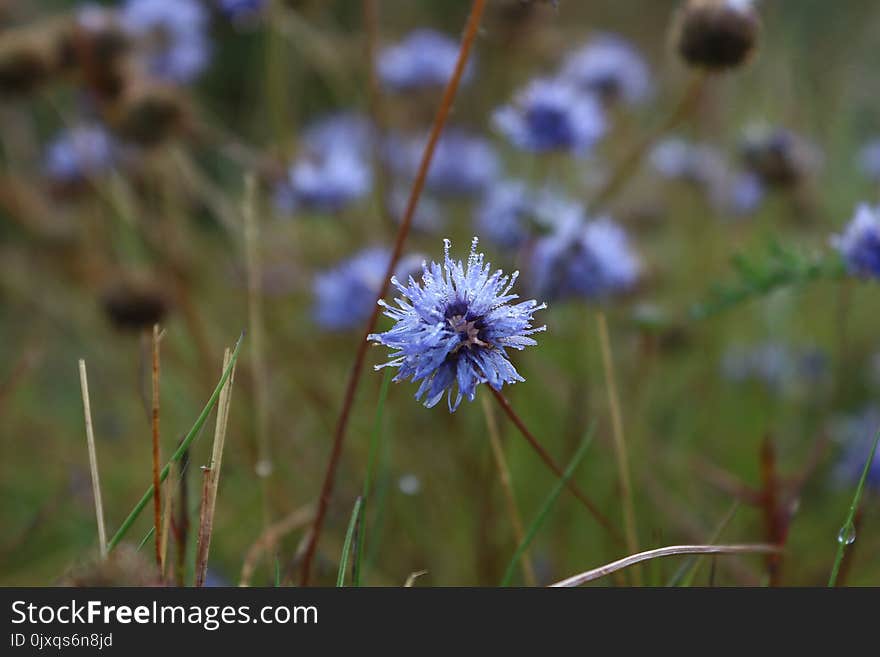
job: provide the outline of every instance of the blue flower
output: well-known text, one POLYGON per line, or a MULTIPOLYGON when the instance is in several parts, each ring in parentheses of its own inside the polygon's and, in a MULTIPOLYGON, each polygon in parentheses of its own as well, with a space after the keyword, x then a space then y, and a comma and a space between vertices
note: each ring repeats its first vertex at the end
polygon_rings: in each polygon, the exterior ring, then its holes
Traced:
POLYGON ((630 43, 613 34, 599 34, 586 45, 568 56, 562 67, 561 77, 581 89, 595 94, 609 102, 620 101, 632 105, 642 102, 650 95, 652 89, 650 73, 642 56, 630 43))
MULTIPOLYGON (((452 128, 446 131, 437 144, 426 182, 429 191, 440 196, 471 196, 480 194, 496 180, 500 167, 498 156, 492 146, 486 139, 472 135, 464 130, 452 128)), ((428 137, 412 138, 402 138, 398 136, 389 139, 386 149, 386 155, 392 170, 396 175, 410 181, 414 178, 419 167, 428 137)))
MULTIPOLYGON (((843 454, 834 471, 835 478, 839 484, 849 486, 860 478, 874 438, 880 426, 880 407, 869 406, 860 412, 837 418, 832 426, 832 436, 844 446, 843 454)), ((867 484, 874 489, 880 489, 880 449, 879 447, 868 470, 867 484)))
POLYGON ((210 53, 210 46, 208 38, 208 14, 203 5, 196 0, 127 0, 122 10, 121 19, 123 27, 143 42, 146 68, 150 74, 165 80, 180 83, 190 82, 206 68, 210 53))
POLYGON ((234 21, 250 18, 260 13, 266 5, 266 0, 217 0, 220 11, 230 19, 234 21))
POLYGON ((116 155, 116 147, 112 138, 104 128, 97 124, 83 124, 62 133, 47 146, 44 157, 44 172, 53 182, 65 184, 81 182, 107 171, 113 166, 116 155))
POLYGON ((517 95, 513 103, 500 108, 493 114, 493 123, 496 129, 520 149, 535 152, 568 151, 580 155, 587 154, 606 131, 606 121, 600 104, 594 95, 584 92, 565 80, 553 79, 536 79, 517 95))
POLYGON ((855 275, 862 277, 880 278, 880 208, 872 207, 866 204, 861 204, 857 209, 855 216, 845 230, 843 234, 832 237, 832 244, 842 255, 850 272, 855 275))
POLYGON ((876 182, 880 182, 880 139, 875 139, 866 144, 861 150, 859 154, 859 166, 862 173, 870 180, 876 182))
MULTIPOLYGON (((445 222, 440 205, 436 200, 422 195, 418 203, 412 221, 412 229, 427 233, 437 233, 442 229, 445 222)), ((409 201, 411 189, 397 186, 390 193, 387 200, 388 208, 393 218, 399 225, 402 221, 409 201)))
POLYGON ((516 248, 523 244, 530 235, 528 219, 533 210, 533 199, 530 191, 525 184, 519 181, 505 181, 491 187, 477 211, 476 224, 479 232, 499 246, 506 248, 516 248))
POLYGON ((531 277, 536 290, 548 298, 584 298, 590 300, 602 299, 615 294, 627 291, 635 285, 641 272, 641 265, 638 257, 632 249, 624 229, 609 219, 603 218, 587 221, 584 216, 582 208, 569 204, 565 206, 560 205, 558 225, 554 231, 536 242, 530 255, 531 277))
MULTIPOLYGON (((343 330, 359 326, 366 321, 374 307, 376 299, 382 288, 390 258, 390 250, 373 246, 364 250, 330 270, 319 273, 314 279, 313 290, 315 299, 314 314, 315 321, 324 328, 331 330, 343 330)), ((402 258, 396 270, 401 276, 417 271, 421 259, 418 255, 402 258)))
POLYGON ((563 196, 551 187, 538 192, 532 191, 522 181, 508 180, 492 186, 477 211, 476 221, 479 231, 500 246, 510 249, 520 247, 534 234, 542 234, 555 229, 565 217, 573 213, 579 216, 582 211, 581 206, 563 196))
MULTIPOLYGON (((400 92, 446 85, 453 74, 459 53, 459 43, 446 35, 429 29, 420 29, 412 32, 401 42, 393 46, 385 48, 378 57, 377 66, 379 78, 389 89, 400 92)), ((473 76, 473 63, 469 62, 464 72, 463 81, 467 81, 473 76)))
POLYGON ((427 407, 434 407, 446 394, 450 411, 455 411, 464 397, 473 402, 477 385, 486 383, 496 390, 523 379, 509 360, 507 348, 520 350, 538 343, 530 335, 546 330, 545 326, 532 328, 533 312, 547 307, 532 300, 511 304, 519 296, 510 293, 519 273, 507 276, 500 270, 492 271, 482 253, 476 253, 477 241, 475 237, 466 266, 449 255, 450 242, 446 239, 444 263, 424 264, 420 284, 411 277, 405 286, 395 278, 391 281, 403 296, 396 300, 398 308, 381 301, 387 316, 395 321, 394 327, 385 333, 369 335, 368 339, 393 349, 389 362, 377 367, 398 367, 394 381, 409 380, 421 383, 415 395, 427 407))
POLYGON ((275 190, 276 207, 285 212, 292 212, 300 208, 321 212, 338 212, 369 193, 372 186, 372 168, 369 159, 372 131, 367 121, 357 115, 334 115, 307 128, 302 137, 302 153, 289 170, 286 178, 275 190))
POLYGON ((672 137, 663 140, 653 148, 649 156, 650 162, 656 171, 665 178, 693 183, 698 185, 713 186, 726 176, 726 165, 723 159, 715 149, 707 145, 689 142, 679 138, 672 137))

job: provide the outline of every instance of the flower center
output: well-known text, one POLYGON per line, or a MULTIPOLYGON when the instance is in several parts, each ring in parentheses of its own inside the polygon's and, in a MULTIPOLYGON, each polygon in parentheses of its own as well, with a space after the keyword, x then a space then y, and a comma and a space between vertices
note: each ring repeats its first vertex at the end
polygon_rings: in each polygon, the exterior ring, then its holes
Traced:
POLYGON ((452 353, 456 353, 463 348, 472 348, 476 346, 483 347, 491 347, 491 345, 480 338, 480 334, 482 329, 482 322, 479 318, 468 320, 466 315, 456 314, 446 318, 452 330, 459 334, 460 339, 460 343, 453 349, 452 353))

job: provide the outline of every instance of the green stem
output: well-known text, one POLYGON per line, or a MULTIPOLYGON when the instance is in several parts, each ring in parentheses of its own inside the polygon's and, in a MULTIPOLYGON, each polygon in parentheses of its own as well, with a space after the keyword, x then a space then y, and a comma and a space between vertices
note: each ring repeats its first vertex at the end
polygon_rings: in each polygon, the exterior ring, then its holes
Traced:
MULTIPOLYGON (((237 341, 228 366, 223 373, 215 389, 201 413, 192 427, 162 470, 159 477, 159 483, 164 482, 167 478, 172 464, 180 460, 203 426, 217 401, 223 388, 231 373, 238 356, 243 340, 244 334, 242 334, 237 341)), ((124 537, 153 496, 153 486, 152 483, 145 493, 126 518, 108 543, 108 552, 113 550, 124 537)))
POLYGON ((345 538, 337 578, 337 587, 343 587, 354 535, 356 527, 360 518, 363 498, 359 496, 356 500, 352 512, 345 538))
POLYGON ((534 538, 543 525, 553 506, 584 457, 592 441, 595 425, 591 425, 576 453, 562 475, 556 482, 550 494, 545 501, 510 560, 501 583, 502 587, 508 586, 512 578, 522 554, 526 551, 534 538))
POLYGON ((828 587, 835 587, 847 545, 847 535, 854 530, 854 523, 860 501, 874 458, 880 437, 880 429, 878 429, 874 437, 870 452, 866 461, 845 522, 840 531, 838 538, 838 548, 834 564, 828 582, 828 587))

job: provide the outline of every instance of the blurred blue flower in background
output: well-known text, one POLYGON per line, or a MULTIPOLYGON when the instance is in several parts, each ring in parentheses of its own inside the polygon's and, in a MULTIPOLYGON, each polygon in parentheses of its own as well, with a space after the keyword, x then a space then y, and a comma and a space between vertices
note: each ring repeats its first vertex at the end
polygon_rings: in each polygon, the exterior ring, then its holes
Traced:
POLYGON ((207 67, 210 55, 210 45, 208 35, 208 14, 203 5, 196 0, 127 0, 122 8, 121 21, 125 29, 140 39, 144 48, 145 66, 149 73, 161 79, 179 83, 189 83, 207 67))
POLYGON ((569 55, 563 63, 561 77, 581 89, 595 94, 607 102, 613 103, 619 101, 632 106, 645 101, 651 93, 652 89, 650 72, 641 54, 628 42, 617 35, 604 33, 594 37, 586 45, 569 55))
POLYGON ((232 20, 240 20, 250 18, 257 15, 264 9, 267 4, 267 0, 217 0, 218 7, 222 13, 232 20))
MULTIPOLYGON (((445 222, 441 206, 435 199, 421 195, 412 220, 412 229, 428 233, 438 233, 443 227, 445 222)), ((408 187, 396 186, 389 195, 388 202, 388 208, 395 222, 401 223, 403 219, 409 200, 411 191, 408 187)))
MULTIPOLYGON (((471 196, 480 194, 497 179, 501 167, 498 155, 488 140, 471 134, 461 129, 451 128, 444 132, 437 144, 426 182, 427 190, 439 196, 471 196)), ((428 137, 410 138, 391 136, 385 150, 391 169, 395 175, 409 182, 413 180, 419 167, 428 137)))
POLYGON ((64 184, 82 182, 107 171, 114 165, 117 149, 113 139, 101 125, 93 123, 87 123, 72 128, 63 132, 47 145, 44 154, 43 168, 47 177, 54 182, 64 184))
MULTIPOLYGON (((390 259, 390 250, 380 247, 372 247, 363 250, 331 269, 317 274, 314 281, 313 290, 315 302, 313 314, 316 322, 322 327, 331 330, 342 330, 360 326, 366 321, 373 309, 377 296, 380 292, 390 259)), ((406 276, 417 271, 422 261, 422 256, 409 256, 401 259, 396 269, 399 275, 406 276)))
POLYGON ((880 139, 876 139, 869 142, 860 150, 858 158, 859 166, 862 173, 870 180, 876 182, 880 182, 880 139))
POLYGON ((275 189, 275 202, 280 211, 289 213, 301 209, 322 212, 338 212, 369 193, 372 186, 372 167, 369 158, 373 135, 369 121, 357 114, 336 114, 312 124, 303 133, 301 154, 288 171, 287 178, 275 189))
POLYGON ((523 379, 509 360, 507 348, 520 349, 537 344, 531 335, 544 330, 546 326, 532 327, 533 313, 546 307, 532 300, 511 304, 519 296, 510 293, 519 273, 507 276, 500 270, 493 271, 478 251, 475 237, 466 266, 449 255, 450 242, 446 239, 444 264, 424 265, 421 283, 410 278, 406 285, 396 279, 391 280, 403 296, 397 300, 398 308, 382 302, 386 315, 396 322, 388 332, 370 335, 369 339, 393 349, 390 361, 377 367, 398 367, 394 381, 408 380, 422 381, 415 396, 428 407, 434 407, 446 394, 450 411, 455 411, 464 397, 473 402, 477 385, 486 383, 496 390, 523 379))
POLYGON ((533 211, 533 195, 524 182, 509 180, 492 186, 488 191, 476 213, 476 224, 478 232, 497 245, 506 248, 516 248, 523 244, 529 236, 528 218, 533 211))
POLYGON ((850 272, 855 275, 862 277, 880 278, 880 208, 873 207, 867 204, 860 204, 857 209, 855 216, 841 235, 832 236, 832 244, 842 255, 850 272))
POLYGON ((629 241, 627 234, 621 226, 607 218, 587 220, 581 208, 570 208, 555 230, 536 242, 530 256, 530 273, 534 290, 549 299, 578 298, 597 300, 627 291, 635 285, 641 273, 641 264, 629 241))
POLYGON ((716 149, 705 144, 693 143, 677 137, 671 137, 661 141, 650 151, 649 160, 653 168, 662 176, 667 179, 686 182, 709 187, 716 185, 726 176, 727 167, 725 161, 716 149))
POLYGON ((606 132, 606 122, 601 105, 593 94, 583 92, 566 80, 541 78, 533 81, 523 90, 517 94, 513 102, 496 110, 492 119, 494 127, 518 148, 533 152, 566 151, 585 156, 606 132))
MULTIPOLYGON (((843 447, 843 452, 834 472, 835 478, 840 485, 849 487, 860 478, 870 451, 874 437, 880 426, 880 408, 871 405, 858 412, 836 418, 832 423, 831 434, 843 447)), ((875 489, 880 489, 880 449, 878 449, 868 470, 867 485, 875 489)))
MULTIPOLYGON (((383 84, 391 90, 401 92, 419 89, 445 86, 453 74, 460 47, 457 41, 442 33, 428 29, 420 29, 412 32, 398 44, 385 48, 379 55, 377 63, 378 75, 383 84)), ((473 60, 469 60, 463 76, 463 82, 468 82, 473 75, 473 60)))

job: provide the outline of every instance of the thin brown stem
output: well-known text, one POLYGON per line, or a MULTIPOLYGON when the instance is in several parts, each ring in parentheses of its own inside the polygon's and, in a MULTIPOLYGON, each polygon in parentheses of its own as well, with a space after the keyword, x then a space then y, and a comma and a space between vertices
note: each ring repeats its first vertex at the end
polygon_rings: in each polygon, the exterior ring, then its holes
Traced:
POLYGON ((164 571, 162 551, 162 502, 160 482, 161 459, 160 450, 160 412, 159 389, 160 359, 159 346, 160 340, 159 327, 157 323, 152 330, 152 361, 152 407, 151 417, 152 437, 152 474, 154 513, 155 547, 156 560, 160 572, 164 571))
POLYGON ((599 189, 590 205, 590 209, 594 211, 603 207, 620 192, 636 173, 643 160, 650 150, 662 136, 674 129, 688 117, 698 104, 709 75, 700 71, 694 74, 679 101, 669 116, 652 131, 643 137, 641 141, 637 142, 612 171, 604 185, 599 189))
MULTIPOLYGON (((382 299, 387 293, 390 281, 402 253, 427 177, 437 144, 444 128, 464 72, 473 43, 478 33, 481 20, 487 0, 474 0, 460 48, 455 70, 446 87, 440 106, 436 115, 395 241, 389 263, 377 301, 382 299)), ((360 343, 348 378, 341 411, 337 422, 327 468, 325 473, 314 522, 304 554, 301 571, 301 585, 308 585, 311 575, 311 568, 332 492, 337 468, 341 455, 352 406, 361 377, 368 347, 367 337, 374 331, 381 309, 376 303, 367 324, 366 329, 360 343)))
MULTIPOLYGON (((484 394, 480 398, 486 422, 487 429, 495 463, 503 489, 508 512, 517 546, 524 544, 525 533, 522 521, 516 501, 509 469, 506 460, 500 438, 500 434, 496 419, 488 399, 484 394)), ((525 580, 528 586, 535 586, 537 581, 528 551, 524 550, 521 556, 521 563, 525 580)))
MULTIPOLYGON (((564 471, 556 462, 530 431, 501 392, 488 387, 508 417, 514 424, 522 435, 536 452, 548 468, 562 479, 564 471)), ((606 529, 616 542, 623 544, 623 539, 618 531, 610 521, 582 491, 573 480, 569 479, 566 487, 587 509, 598 522, 606 529)))
MULTIPOLYGON (((188 448, 180 459, 180 474, 178 478, 178 493, 177 497, 178 511, 175 527, 175 534, 177 547, 176 580, 177 585, 182 587, 184 583, 186 570, 186 558, 190 524, 189 515, 189 498, 188 471, 190 459, 188 448)), ((182 436, 179 442, 184 439, 182 436)))
MULTIPOLYGON (((620 482, 626 540, 628 550, 633 553, 638 551, 638 541, 627 445, 624 432, 619 397, 615 377, 613 358, 606 314, 600 310, 597 314, 597 322, 604 374, 609 403, 615 451, 620 482)), ((641 570, 636 568, 632 570, 633 584, 641 585, 641 570)))
POLYGON ((774 553, 779 551, 778 546, 763 544, 746 544, 742 545, 682 545, 663 547, 628 556, 595 569, 581 573, 555 583, 551 587, 574 587, 606 576, 610 574, 644 561, 669 556, 693 554, 737 554, 760 553, 774 553))

